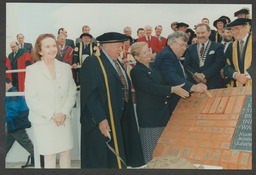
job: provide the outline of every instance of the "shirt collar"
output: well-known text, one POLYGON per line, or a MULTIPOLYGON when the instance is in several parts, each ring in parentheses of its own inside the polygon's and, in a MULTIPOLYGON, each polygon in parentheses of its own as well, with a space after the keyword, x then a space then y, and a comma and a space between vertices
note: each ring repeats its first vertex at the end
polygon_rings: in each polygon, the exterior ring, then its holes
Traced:
MULTIPOLYGON (((204 47, 206 47, 208 45, 209 41, 209 39, 204 43, 204 47)), ((200 47, 202 47, 202 45, 203 44, 199 43, 200 47)))
MULTIPOLYGON (((249 35, 247 32, 247 35, 242 39, 243 40, 243 44, 245 44, 249 35)), ((241 40, 240 40, 240 41, 241 41, 241 40)))

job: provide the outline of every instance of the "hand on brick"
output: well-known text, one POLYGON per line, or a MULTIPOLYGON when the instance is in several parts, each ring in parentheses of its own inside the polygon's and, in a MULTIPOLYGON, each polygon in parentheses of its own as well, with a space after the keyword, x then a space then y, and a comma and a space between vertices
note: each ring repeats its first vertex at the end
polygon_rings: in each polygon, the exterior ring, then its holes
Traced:
POLYGON ((235 73, 234 78, 241 84, 246 84, 248 80, 249 80, 247 76, 249 75, 247 74, 245 74, 235 73))
POLYGON ((195 75, 194 78, 197 83, 206 83, 207 81, 204 75, 202 74, 204 73, 195 73, 196 77, 195 75), (198 78, 197 79, 197 77, 198 77, 198 78), (203 81, 204 82, 202 82, 202 81, 203 81))
POLYGON ((193 85, 190 90, 190 91, 194 92, 203 93, 206 91, 207 91, 207 86, 205 84, 201 83, 198 84, 194 85, 193 85))

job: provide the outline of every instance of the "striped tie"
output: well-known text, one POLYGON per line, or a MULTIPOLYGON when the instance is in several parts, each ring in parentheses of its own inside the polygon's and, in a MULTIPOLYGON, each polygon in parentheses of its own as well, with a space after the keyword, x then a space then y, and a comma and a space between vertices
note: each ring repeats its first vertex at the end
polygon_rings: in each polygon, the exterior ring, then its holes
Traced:
POLYGON ((243 53, 244 45, 243 46, 244 41, 242 39, 240 42, 240 59, 242 60, 243 53))
POLYGON ((120 77, 122 83, 124 87, 125 99, 126 102, 128 102, 129 98, 128 86, 127 85, 124 75, 121 70, 121 68, 118 63, 116 59, 114 62, 115 62, 115 65, 117 69, 118 74, 120 77))

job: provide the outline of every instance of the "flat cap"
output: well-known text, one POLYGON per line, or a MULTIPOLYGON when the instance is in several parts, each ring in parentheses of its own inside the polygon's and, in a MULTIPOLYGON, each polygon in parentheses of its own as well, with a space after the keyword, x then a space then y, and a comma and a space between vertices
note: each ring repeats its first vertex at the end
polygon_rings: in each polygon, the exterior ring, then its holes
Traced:
POLYGON ((179 28, 185 26, 185 27, 189 27, 189 25, 185 23, 181 22, 176 24, 178 25, 175 27, 179 28))

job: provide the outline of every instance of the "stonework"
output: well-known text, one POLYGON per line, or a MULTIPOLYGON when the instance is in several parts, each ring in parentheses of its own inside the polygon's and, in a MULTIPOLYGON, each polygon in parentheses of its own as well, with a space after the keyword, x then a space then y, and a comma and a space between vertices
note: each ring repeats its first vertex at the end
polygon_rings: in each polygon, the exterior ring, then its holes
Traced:
POLYGON ((230 88, 209 90, 213 97, 214 98, 208 98, 208 96, 204 94, 192 94, 190 98, 186 99, 181 99, 177 105, 165 129, 162 134, 154 151, 153 157, 175 156, 185 158, 193 164, 220 166, 226 169, 252 169, 252 153, 234 150, 230 150, 230 146, 242 111, 245 100, 247 95, 251 95, 252 91, 251 87, 238 87, 236 88, 230 88))

